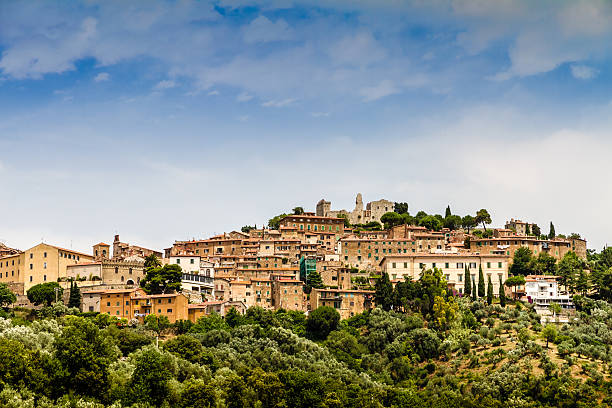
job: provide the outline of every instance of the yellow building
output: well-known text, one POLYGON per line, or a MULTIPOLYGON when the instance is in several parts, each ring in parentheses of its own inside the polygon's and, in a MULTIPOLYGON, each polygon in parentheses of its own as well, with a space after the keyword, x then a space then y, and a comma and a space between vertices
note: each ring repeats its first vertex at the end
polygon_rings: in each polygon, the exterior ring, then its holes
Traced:
POLYGON ((103 291, 100 295, 100 313, 105 313, 118 318, 124 318, 129 320, 135 318, 142 322, 147 315, 152 314, 159 316, 166 316, 171 323, 181 320, 188 320, 188 297, 181 293, 177 293, 153 295, 148 295, 141 289, 119 289, 103 291))
POLYGON ((79 263, 93 261, 93 256, 76 251, 42 243, 26 250, 22 253, 0 258, 0 282, 9 283, 13 284, 12 287, 19 287, 19 291, 18 295, 22 295, 26 293, 28 289, 37 284, 48 282, 57 282, 59 278, 67 278, 67 266, 79 263))

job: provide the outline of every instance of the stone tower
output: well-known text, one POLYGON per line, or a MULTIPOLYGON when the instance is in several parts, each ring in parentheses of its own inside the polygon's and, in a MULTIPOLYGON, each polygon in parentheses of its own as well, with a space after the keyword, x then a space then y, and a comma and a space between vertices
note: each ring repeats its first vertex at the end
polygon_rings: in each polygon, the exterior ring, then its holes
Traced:
POLYGON ((317 203, 316 208, 316 215, 319 216, 328 216, 331 210, 331 202, 323 199, 322 199, 317 203))
POLYGON ((362 194, 360 193, 358 193, 356 197, 356 203, 354 211, 355 213, 359 213, 363 212, 363 203, 362 194))

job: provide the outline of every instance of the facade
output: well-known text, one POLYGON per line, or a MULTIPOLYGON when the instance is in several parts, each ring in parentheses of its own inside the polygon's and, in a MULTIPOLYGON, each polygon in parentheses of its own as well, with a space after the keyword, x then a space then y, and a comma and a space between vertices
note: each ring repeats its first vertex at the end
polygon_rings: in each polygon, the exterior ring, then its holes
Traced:
POLYGON ((147 315, 152 314, 160 316, 166 316, 171 323, 181 320, 187 320, 188 316, 188 299, 184 294, 180 293, 153 295, 148 295, 141 289, 120 289, 116 290, 108 290, 100 293, 100 313, 105 313, 118 318, 124 318, 129 320, 135 318, 142 322, 147 315))
MULTIPOLYGON (((311 213, 306 213, 301 215, 289 215, 283 218, 280 222, 280 228, 284 230, 294 230, 297 237, 301 239, 302 244, 307 243, 320 246, 324 250, 334 252, 338 238, 344 235, 344 219, 335 217, 321 216, 317 216, 311 213)), ((300 249, 303 253, 303 248, 300 249)))
POLYGON ((316 206, 316 215, 324 217, 338 217, 339 215, 343 215, 347 216, 351 224, 365 224, 372 221, 380 222, 380 218, 387 212, 392 212, 394 209, 394 203, 390 201, 383 199, 377 201, 369 202, 364 210, 363 200, 361 193, 358 193, 356 197, 356 201, 354 210, 350 212, 343 210, 331 210, 331 202, 321 199, 316 206))
POLYGON ((412 254, 443 250, 445 247, 445 237, 441 234, 430 234, 421 233, 412 235, 412 239, 406 238, 389 238, 383 239, 371 238, 363 239, 351 237, 340 239, 340 259, 346 266, 361 269, 378 271, 380 268, 380 262, 386 255, 412 254))
POLYGON ((298 310, 298 311, 305 310, 304 295, 304 282, 293 279, 277 279, 273 282, 272 291, 272 304, 275 309, 298 310))
POLYGON ((548 254, 559 260, 570 251, 574 251, 581 259, 586 259, 586 241, 581 239, 569 239, 557 238, 550 240, 546 239, 544 240, 531 236, 522 236, 515 235, 489 238, 474 238, 470 240, 470 251, 475 253, 486 254, 502 254, 513 257, 516 250, 522 247, 525 247, 531 250, 535 257, 543 252, 548 254))
POLYGON ((83 262, 93 262, 93 256, 76 251, 62 248, 44 243, 41 243, 27 250, 22 253, 9 256, 0 259, 0 282, 9 283, 23 284, 23 293, 16 293, 23 296, 28 289, 37 284, 48 282, 57 282, 59 278, 67 279, 67 266, 83 262))
POLYGON ((569 309, 574 307, 571 296, 566 292, 561 292, 559 289, 559 281, 560 277, 556 276, 528 275, 525 279, 525 295, 529 303, 533 303, 537 308, 546 309, 553 303, 558 303, 563 309, 569 309))
POLYGON ((327 306, 332 307, 338 311, 342 319, 346 319, 370 309, 373 307, 373 299, 374 291, 354 290, 332 289, 313 289, 310 294, 309 303, 309 310, 314 310, 321 306, 327 306))
POLYGON ((464 293, 464 276, 465 268, 469 267, 472 282, 477 282, 480 266, 482 268, 486 285, 490 276, 494 289, 494 293, 499 293, 499 285, 507 280, 510 260, 509 256, 496 254, 484 255, 465 253, 461 254, 447 253, 441 254, 388 255, 381 262, 381 270, 388 273, 391 280, 400 280, 409 279, 415 281, 419 279, 422 270, 437 268, 441 270, 447 280, 449 287, 461 294, 464 293))
POLYGON ((529 228, 529 231, 532 231, 533 224, 528 223, 517 219, 516 220, 512 218, 511 220, 506 222, 505 225, 505 229, 511 230, 516 234, 514 235, 525 236, 527 235, 527 228, 529 228))

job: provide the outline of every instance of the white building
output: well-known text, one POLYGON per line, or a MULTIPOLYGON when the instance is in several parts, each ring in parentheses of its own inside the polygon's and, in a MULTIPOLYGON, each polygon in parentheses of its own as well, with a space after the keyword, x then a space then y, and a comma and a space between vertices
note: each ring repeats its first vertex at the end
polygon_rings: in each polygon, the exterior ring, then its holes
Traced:
POLYGON ((169 264, 176 264, 182 267, 182 278, 181 283, 183 288, 195 292, 199 292, 205 297, 214 298, 214 273, 215 269, 213 263, 202 259, 201 257, 192 255, 176 255, 170 257, 169 264))
POLYGON ((530 275, 525 277, 525 295, 530 303, 532 303, 538 308, 548 308, 553 303, 558 303, 561 307, 566 309, 574 307, 571 296, 566 292, 559 291, 559 276, 530 275))

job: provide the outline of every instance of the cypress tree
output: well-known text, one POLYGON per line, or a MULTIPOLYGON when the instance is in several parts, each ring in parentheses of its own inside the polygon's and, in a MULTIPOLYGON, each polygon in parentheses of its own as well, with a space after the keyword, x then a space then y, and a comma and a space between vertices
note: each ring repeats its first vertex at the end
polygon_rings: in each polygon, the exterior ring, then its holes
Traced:
POLYGON ((487 304, 491 305, 493 300, 493 286, 490 275, 488 276, 487 295, 487 304))
POLYGON ((499 293, 500 305, 505 308, 506 304, 506 300, 504 287, 501 276, 499 279, 499 293))
POLYGON ((482 269, 482 265, 480 265, 479 268, 478 287, 478 297, 482 298, 483 297, 485 296, 485 288, 484 275, 482 269))
POLYGON ((448 218, 451 214, 450 205, 448 205, 445 212, 445 218, 448 218))
POLYGON ((476 286, 475 282, 472 282, 472 300, 477 300, 477 293, 476 286))
POLYGON ((472 292, 471 277, 470 279, 469 267, 465 266, 464 279, 464 293, 466 296, 470 296, 472 292))
POLYGON ((550 224, 550 230, 548 238, 551 239, 555 238, 556 235, 554 226, 552 222, 550 224))
POLYGON ((383 273, 380 279, 378 279, 375 285, 375 292, 374 297, 376 305, 381 307, 383 310, 388 311, 391 309, 393 301, 393 287, 390 281, 389 276, 387 272, 383 272, 383 273))
POLYGON ((80 290, 76 283, 72 279, 71 281, 70 294, 69 296, 68 307, 75 307, 80 309, 81 305, 82 296, 81 295, 80 290))

